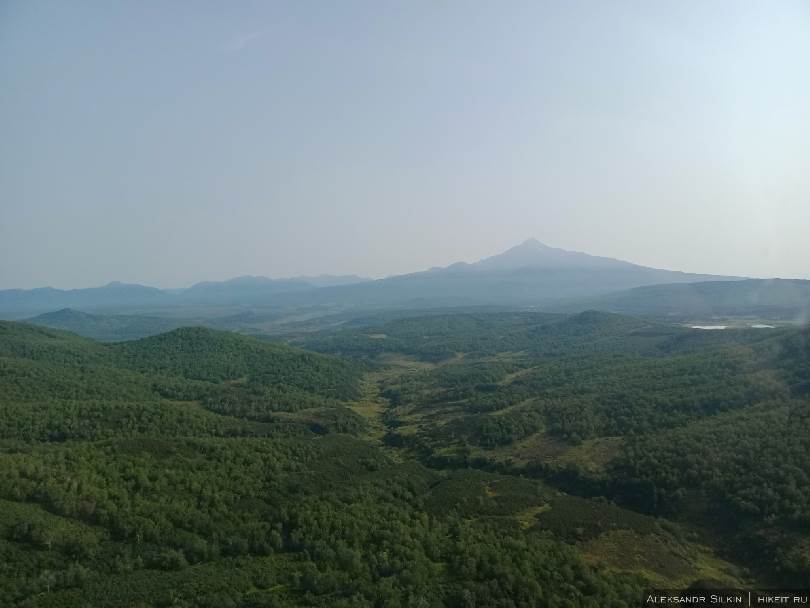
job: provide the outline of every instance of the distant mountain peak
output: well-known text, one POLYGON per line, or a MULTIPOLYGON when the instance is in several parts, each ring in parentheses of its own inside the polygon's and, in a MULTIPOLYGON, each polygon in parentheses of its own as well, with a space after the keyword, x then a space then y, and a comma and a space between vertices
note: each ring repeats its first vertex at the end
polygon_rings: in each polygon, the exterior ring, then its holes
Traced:
POLYGON ((484 270, 517 270, 525 268, 544 268, 567 269, 574 268, 587 269, 626 268, 635 266, 627 262, 610 258, 589 255, 589 254, 552 247, 534 238, 529 238, 521 243, 499 254, 484 259, 472 265, 475 269, 484 270))
POLYGON ((515 252, 543 252, 556 249, 532 237, 531 237, 518 244, 511 247, 501 253, 495 255, 502 255, 515 252))
POLYGON ((547 249, 552 248, 532 236, 511 249, 524 248, 547 249))

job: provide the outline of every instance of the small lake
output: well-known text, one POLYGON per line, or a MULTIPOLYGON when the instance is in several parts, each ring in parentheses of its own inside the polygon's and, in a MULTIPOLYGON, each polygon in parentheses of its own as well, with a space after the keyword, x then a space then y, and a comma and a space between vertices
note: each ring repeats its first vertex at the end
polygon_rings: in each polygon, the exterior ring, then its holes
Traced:
MULTIPOLYGON (((730 327, 727 325, 692 325, 688 327, 693 329, 704 330, 724 330, 730 327)), ((774 329, 776 326, 765 324, 751 324, 746 327, 748 328, 757 329, 774 329)), ((735 326, 735 328, 740 329, 744 328, 747 326, 735 326)))

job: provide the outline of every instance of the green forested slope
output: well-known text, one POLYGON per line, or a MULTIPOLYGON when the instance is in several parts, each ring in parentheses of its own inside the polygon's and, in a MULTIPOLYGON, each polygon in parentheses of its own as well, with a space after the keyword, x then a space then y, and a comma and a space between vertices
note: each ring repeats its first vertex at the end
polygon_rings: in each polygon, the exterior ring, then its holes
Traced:
POLYGON ((6 554, 26 546, 25 576, 4 578, 6 597, 42 606, 127 605, 363 606, 466 605, 473 599, 484 605, 534 605, 538 597, 581 605, 628 605, 639 590, 633 579, 598 574, 580 561, 572 550, 542 531, 528 535, 497 523, 471 520, 452 513, 453 495, 438 513, 427 508, 431 487, 439 476, 420 467, 396 465, 376 448, 338 435, 320 441, 276 440, 116 441, 77 446, 46 446, 4 454, 0 493, 16 506, 3 520, 6 554))
POLYGON ((489 492, 470 503, 464 490, 444 491, 438 504, 433 488, 453 481, 455 473, 432 471, 417 463, 405 461, 375 443, 345 434, 362 434, 366 420, 349 408, 358 393, 362 367, 352 362, 240 336, 191 327, 130 343, 102 345, 62 332, 2 322, 0 344, 0 596, 4 606, 456 606, 631 605, 641 591, 641 578, 596 570, 550 531, 520 526, 515 514, 548 503, 548 489, 522 486, 487 506, 489 492))
POLYGON ((200 328, 184 328, 159 336, 131 342, 104 345, 63 332, 14 323, 0 323, 0 387, 2 391, 0 437, 47 440, 104 437, 117 434, 198 435, 265 434, 272 431, 299 433, 326 426, 359 424, 354 414, 340 403, 355 396, 361 371, 357 365, 331 357, 237 335, 200 328), (291 428, 288 421, 274 418, 272 412, 313 410, 309 424, 300 429, 291 428))
POLYGON ((0 357, 11 357, 57 364, 73 364, 97 362, 102 361, 106 352, 105 346, 87 338, 83 338, 65 331, 45 328, 23 323, 0 321, 0 357))
POLYGON ((345 359, 203 328, 184 328, 142 340, 104 345, 63 332, 0 322, 0 599, 9 606, 459 606, 634 606, 646 587, 677 587, 708 579, 720 586, 800 584, 810 575, 808 377, 810 362, 806 330, 700 332, 590 311, 570 317, 516 313, 439 315, 311 336, 306 344, 354 356, 345 359))
POLYGON ((356 397, 356 383, 359 376, 357 366, 342 360, 230 333, 199 327, 177 329, 168 333, 133 341, 109 345, 109 351, 118 365, 144 372, 217 382, 243 380, 258 385, 288 385, 317 394, 329 393, 335 398, 343 399, 356 397))
MULTIPOLYGON (((810 433, 805 427, 810 381, 810 335, 806 329, 700 331, 594 312, 550 320, 542 315, 536 322, 509 312, 496 315, 501 323, 513 316, 502 349, 484 324, 466 328, 476 335, 450 337, 457 349, 439 365, 422 365, 387 375, 382 389, 392 406, 386 413, 390 429, 387 441, 438 467, 472 466, 542 477, 569 491, 610 499, 638 511, 700 526, 698 536, 730 558, 749 564, 773 584, 800 584, 810 576, 810 530, 805 492, 810 471, 810 433), (466 351, 462 345, 488 344, 466 351)), ((341 353, 342 339, 355 346, 365 330, 354 329, 311 340, 310 345, 341 353)), ((415 341, 408 353, 425 362, 435 361, 432 343, 421 353, 415 341)), ((375 334, 398 336, 398 327, 374 326, 375 334)))

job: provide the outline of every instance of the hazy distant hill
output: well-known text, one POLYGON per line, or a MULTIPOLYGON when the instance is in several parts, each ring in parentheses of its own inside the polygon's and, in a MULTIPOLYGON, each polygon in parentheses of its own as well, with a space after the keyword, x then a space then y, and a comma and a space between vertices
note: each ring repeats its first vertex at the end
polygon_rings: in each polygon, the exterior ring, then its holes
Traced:
POLYGON ((169 331, 184 325, 191 324, 188 320, 136 315, 97 315, 66 308, 56 311, 47 313, 28 319, 27 323, 65 330, 101 341, 120 341, 141 338, 169 331))
MULTIPOLYGON (((284 294, 312 292, 320 288, 358 284, 371 280, 355 275, 322 275, 313 277, 297 277, 286 279, 276 279, 260 276, 244 276, 222 281, 211 281, 198 283, 188 288, 163 290, 146 286, 113 282, 102 287, 66 290, 50 288, 0 290, 0 318, 21 319, 34 314, 69 308, 103 313, 206 306, 233 307, 274 304, 277 298, 284 294)), ((99 339, 108 339, 99 335, 99 339)))
POLYGON ((201 282, 176 294, 174 298, 174 304, 184 305, 247 305, 266 302, 271 298, 279 294, 312 290, 314 286, 299 279, 272 279, 260 276, 243 276, 220 282, 201 282))
POLYGON ((810 317, 810 280, 766 279, 750 279, 738 281, 715 281, 681 284, 662 284, 646 286, 570 303, 568 309, 593 308, 634 314, 661 315, 682 318, 692 318, 731 315, 759 315, 807 322, 810 317))
POLYGON ((295 280, 304 282, 313 287, 327 287, 348 285, 372 281, 373 279, 356 275, 336 275, 322 274, 315 276, 303 276, 293 277, 289 280, 295 280))
POLYGON ((504 306, 543 306, 562 299, 595 296, 646 285, 731 280, 737 278, 687 273, 649 268, 623 261, 550 247, 531 239, 502 253, 471 264, 460 262, 446 267, 376 280, 367 280, 354 276, 329 276, 276 279, 253 276, 245 276, 219 282, 203 282, 186 289, 164 290, 148 287, 115 283, 99 288, 62 291, 53 289, 15 290, 0 291, 0 314, 9 319, 69 307, 90 311, 125 312, 184 307, 268 307, 331 306, 353 308, 414 308, 493 305, 504 306))
POLYGON ((164 305, 171 300, 171 295, 159 289, 141 285, 112 282, 102 287, 64 290, 55 289, 50 287, 27 290, 18 289, 0 290, 0 311, 7 317, 26 316, 36 312, 50 311, 62 308, 107 308, 148 307, 164 305))
POLYGON ((273 279, 261 276, 245 276, 219 282, 205 282, 196 284, 189 288, 178 292, 175 298, 176 303, 194 305, 204 304, 245 306, 272 303, 274 297, 282 294, 308 292, 316 288, 356 284, 370 280, 354 275, 322 275, 313 277, 295 277, 284 279, 273 279))
MULTIPOLYGON (((323 289, 304 295, 310 303, 376 307, 411 307, 489 305, 539 306, 556 299, 598 295, 640 286, 661 283, 732 280, 737 278, 695 274, 649 268, 623 261, 553 248, 531 239, 503 253, 471 264, 461 262, 445 267, 353 285, 323 289)), ((302 301, 300 293, 283 297, 286 302, 302 301)))

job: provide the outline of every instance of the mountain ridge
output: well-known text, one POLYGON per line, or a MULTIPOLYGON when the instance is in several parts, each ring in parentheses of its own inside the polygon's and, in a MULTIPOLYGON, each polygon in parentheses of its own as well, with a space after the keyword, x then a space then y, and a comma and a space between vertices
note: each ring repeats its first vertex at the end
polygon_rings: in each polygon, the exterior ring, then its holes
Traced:
POLYGON ((93 314, 67 307, 54 311, 45 313, 26 319, 25 323, 68 331, 97 340, 104 342, 114 342, 135 339, 166 332, 194 322, 186 319, 162 317, 149 315, 107 315, 93 314))
POLYGON ((443 267, 367 281, 355 275, 321 275, 314 277, 275 278, 246 275, 222 281, 204 281, 183 289, 163 290, 143 285, 112 282, 102 287, 68 290, 46 288, 0 291, 0 314, 12 318, 66 308, 119 312, 188 306, 263 306, 298 307, 302 306, 383 307, 498 305, 539 306, 560 299, 601 295, 646 285, 689 282, 742 280, 736 277, 689 273, 651 268, 620 260, 552 247, 534 239, 528 239, 513 247, 473 263, 459 262, 443 267))
MULTIPOLYGON (((473 263, 459 262, 443 267, 385 278, 369 283, 324 289, 308 295, 313 303, 351 306, 384 306, 407 307, 491 305, 542 306, 560 299, 600 295, 640 286, 661 283, 738 280, 743 277, 700 274, 651 268, 623 261, 550 247, 534 239, 529 239, 515 247, 473 263)), ((288 296, 284 300, 291 303, 296 297, 288 296)))
POLYGON ((810 317, 810 280, 796 279, 744 279, 737 281, 707 281, 692 283, 663 283, 633 288, 561 305, 559 310, 571 310, 583 307, 595 307, 623 314, 642 314, 683 318, 709 317, 728 315, 768 315, 778 318, 806 323, 810 317))

